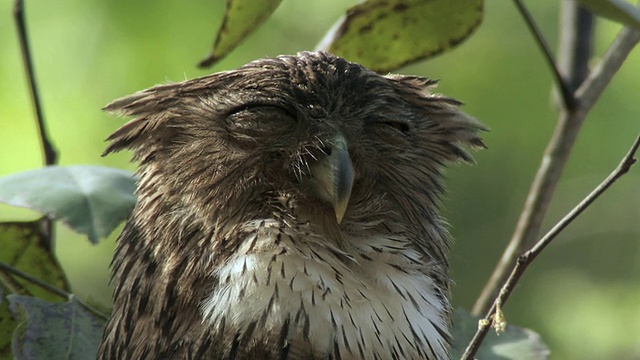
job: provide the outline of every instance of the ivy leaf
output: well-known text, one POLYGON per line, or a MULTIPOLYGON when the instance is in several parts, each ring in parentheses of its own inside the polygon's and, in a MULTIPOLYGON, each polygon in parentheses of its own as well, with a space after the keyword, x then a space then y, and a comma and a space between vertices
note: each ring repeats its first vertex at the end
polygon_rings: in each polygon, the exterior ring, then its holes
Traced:
POLYGON ((454 47, 471 35, 481 22, 483 13, 483 0, 369 0, 350 8, 345 15, 325 36, 317 48, 328 51, 352 61, 357 62, 377 72, 386 73, 409 63, 435 56, 454 47))
POLYGON ((76 231, 87 235, 93 243, 97 243, 98 239, 109 235, 130 213, 136 201, 134 196, 135 184, 131 173, 118 169, 105 167, 84 165, 74 166, 52 166, 10 175, 0 178, 0 201, 7 204, 32 209, 52 218, 60 220, 76 231))
POLYGON ((209 67, 218 60, 225 56, 241 43, 245 38, 259 27, 278 7, 282 0, 227 0, 227 4, 222 25, 217 35, 213 48, 212 53, 199 63, 199 67, 209 67))
POLYGON ((634 28, 640 29, 640 9, 629 3, 623 0, 579 0, 580 4, 594 13, 598 15, 634 28))
MULTIPOLYGON (((484 360, 506 360, 510 359, 517 360, 545 360, 549 358, 550 351, 538 334, 528 329, 507 325, 505 331, 498 336, 494 332, 490 332, 486 337, 475 357, 484 360)), ((479 318, 461 310, 455 310, 453 317, 453 343, 450 355, 452 359, 460 358, 476 331, 479 318)))
MULTIPOLYGON (((40 221, 31 222, 10 222, 0 223, 0 261, 23 271, 53 286, 68 292, 70 287, 64 272, 57 260, 50 243, 43 233, 40 221)), ((4 284, 11 287, 13 292, 30 295, 52 301, 59 301, 61 298, 21 278, 13 276, 0 270, 0 277, 4 284)))
POLYGON ((62 359, 95 359, 103 331, 104 321, 95 316, 73 298, 66 303, 51 303, 32 297, 16 295, 8 295, 10 309, 16 318, 21 320, 13 335, 13 358, 19 360, 62 359))

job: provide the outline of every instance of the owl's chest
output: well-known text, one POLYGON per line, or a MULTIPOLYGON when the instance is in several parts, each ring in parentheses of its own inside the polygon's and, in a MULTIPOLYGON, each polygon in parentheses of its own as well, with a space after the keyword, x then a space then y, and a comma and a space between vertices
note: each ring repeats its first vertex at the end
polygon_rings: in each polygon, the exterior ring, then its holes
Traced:
POLYGON ((442 359, 447 358, 448 304, 436 290, 434 282, 428 275, 415 271, 401 269, 389 263, 389 255, 366 254, 347 261, 333 250, 315 246, 313 241, 304 245, 282 242, 280 237, 280 245, 264 252, 239 252, 214 272, 219 283, 202 305, 203 318, 217 331, 223 331, 234 337, 250 332, 252 337, 274 338, 291 347, 311 348, 318 358, 367 359, 375 358, 442 359))

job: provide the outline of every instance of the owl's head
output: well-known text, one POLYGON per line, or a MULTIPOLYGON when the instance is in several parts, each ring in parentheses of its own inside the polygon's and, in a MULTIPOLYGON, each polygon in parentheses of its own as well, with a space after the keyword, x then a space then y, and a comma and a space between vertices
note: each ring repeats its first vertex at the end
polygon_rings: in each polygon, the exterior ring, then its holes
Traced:
POLYGON ((324 52, 303 52, 295 55, 255 61, 236 69, 174 84, 157 86, 114 101, 104 109, 135 118, 111 135, 107 152, 132 149, 136 160, 140 162, 140 192, 149 201, 162 197, 172 202, 172 210, 195 208, 199 213, 223 216, 269 216, 275 202, 286 213, 295 218, 354 229, 354 224, 379 226, 378 218, 390 219, 394 222, 419 222, 425 218, 437 221, 435 210, 441 190, 440 180, 443 164, 453 161, 473 161, 464 147, 484 147, 477 131, 485 129, 480 123, 458 110, 459 102, 447 97, 431 93, 436 81, 413 76, 390 75, 382 76, 362 66, 324 52))

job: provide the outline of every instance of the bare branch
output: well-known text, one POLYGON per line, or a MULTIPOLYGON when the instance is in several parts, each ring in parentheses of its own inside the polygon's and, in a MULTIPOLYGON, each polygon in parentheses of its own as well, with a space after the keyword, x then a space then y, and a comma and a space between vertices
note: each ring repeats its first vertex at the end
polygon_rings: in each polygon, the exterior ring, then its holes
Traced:
POLYGON ((18 35, 30 91, 33 106, 37 122, 41 143, 43 148, 45 165, 52 165, 57 163, 57 153, 48 137, 46 129, 41 105, 37 88, 30 50, 25 22, 25 18, 24 5, 22 0, 16 0, 14 4, 14 9, 13 13, 17 28, 18 35))
POLYGON ((533 18, 524 4, 521 0, 514 0, 514 2, 530 31, 534 37, 548 64, 553 74, 561 93, 565 108, 573 108, 575 104, 575 99, 573 93, 573 89, 568 85, 566 80, 561 74, 559 69, 555 61, 552 53, 544 37, 537 26, 533 18))
MULTIPOLYGON (((616 39, 595 71, 587 77, 576 93, 577 104, 575 108, 563 108, 560 112, 558 122, 551 139, 544 153, 543 158, 534 179, 521 214, 511 239, 500 260, 472 309, 472 314, 479 315, 485 313, 488 309, 518 256, 531 246, 538 236, 543 220, 578 133, 589 111, 604 89, 638 41, 638 30, 623 29, 616 39)), ((573 46, 574 52, 577 47, 573 46)))
POLYGON ((104 321, 108 321, 108 316, 103 313, 99 310, 75 297, 75 295, 64 290, 56 287, 30 275, 4 262, 0 262, 0 275, 8 274, 22 278, 32 284, 42 288, 51 293, 67 300, 74 298, 77 302, 94 315, 104 321))
POLYGON ((47 283, 20 270, 4 262, 0 262, 0 272, 7 273, 20 277, 37 286, 40 287, 53 294, 61 297, 68 300, 71 294, 65 291, 47 283))
POLYGON ((500 290, 498 297, 494 300, 493 304, 485 316, 483 321, 481 321, 473 338, 467 347, 461 359, 464 360, 469 360, 473 359, 489 329, 493 325, 494 317, 498 304, 504 305, 521 277, 524 273, 526 269, 550 242, 574 220, 615 182, 623 175, 627 173, 632 165, 636 162, 634 156, 640 144, 640 135, 639 135, 628 152, 613 172, 597 187, 575 207, 562 219, 541 239, 528 251, 519 257, 509 276, 500 290))
POLYGON ((622 65, 633 48, 637 45, 640 40, 640 30, 624 27, 616 38, 611 46, 606 53, 602 60, 578 89, 576 93, 576 97, 584 109, 588 110, 595 104, 606 87, 622 65))
MULTIPOLYGON (((18 36, 29 87, 39 135, 43 152, 43 160, 45 166, 57 164, 58 155, 47 134, 43 113, 36 82, 28 39, 25 18, 24 4, 22 0, 15 0, 13 13, 16 24, 18 36)), ((52 220, 45 217, 41 221, 43 232, 49 244, 53 242, 54 225, 52 220)))
POLYGON ((560 24, 561 28, 558 44, 558 63, 559 71, 567 82, 569 88, 575 97, 575 92, 589 74, 589 61, 592 55, 594 29, 594 14, 580 6, 578 1, 570 0, 566 0, 561 2, 560 24))

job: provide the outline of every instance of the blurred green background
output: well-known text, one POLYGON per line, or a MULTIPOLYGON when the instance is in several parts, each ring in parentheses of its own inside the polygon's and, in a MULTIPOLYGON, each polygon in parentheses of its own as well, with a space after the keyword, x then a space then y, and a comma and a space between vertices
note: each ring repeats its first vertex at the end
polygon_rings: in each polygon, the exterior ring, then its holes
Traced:
MULTIPOLYGON (((134 170, 125 153, 102 158, 103 140, 126 120, 107 116, 99 109, 113 99, 158 83, 185 79, 235 67, 257 58, 311 49, 352 1, 285 1, 273 16, 256 34, 211 70, 199 70, 194 65, 208 53, 225 7, 221 0, 169 1, 30 0, 25 3, 36 71, 49 131, 60 154, 60 164, 98 164, 134 170)), ((490 149, 477 153, 477 167, 455 166, 448 172, 448 194, 444 210, 457 242, 453 256, 456 307, 470 308, 509 239, 532 178, 556 121, 550 88, 552 78, 536 46, 510 1, 489 1, 485 8, 485 19, 479 30, 458 48, 435 59, 399 71, 442 79, 439 91, 466 102, 465 110, 485 122, 493 130, 484 136, 490 149)), ((512 324, 528 327, 540 333, 552 350, 552 359, 640 359, 640 168, 634 168, 572 225, 530 267, 505 308, 507 320, 512 324)), ((545 227, 550 226, 609 174, 640 130, 640 50, 635 50, 589 116, 557 190, 545 227)), ((11 1, 0 2, 0 176, 41 166, 41 155, 11 14, 11 1)), ((116 233, 96 246, 59 225, 56 250, 77 294, 109 303, 108 268, 116 233)), ((555 1, 528 2, 553 49, 557 38, 559 5, 555 1)), ((597 54, 601 55, 621 27, 608 21, 597 21, 597 54)), ((33 213, 0 206, 1 221, 34 218, 33 213)))

